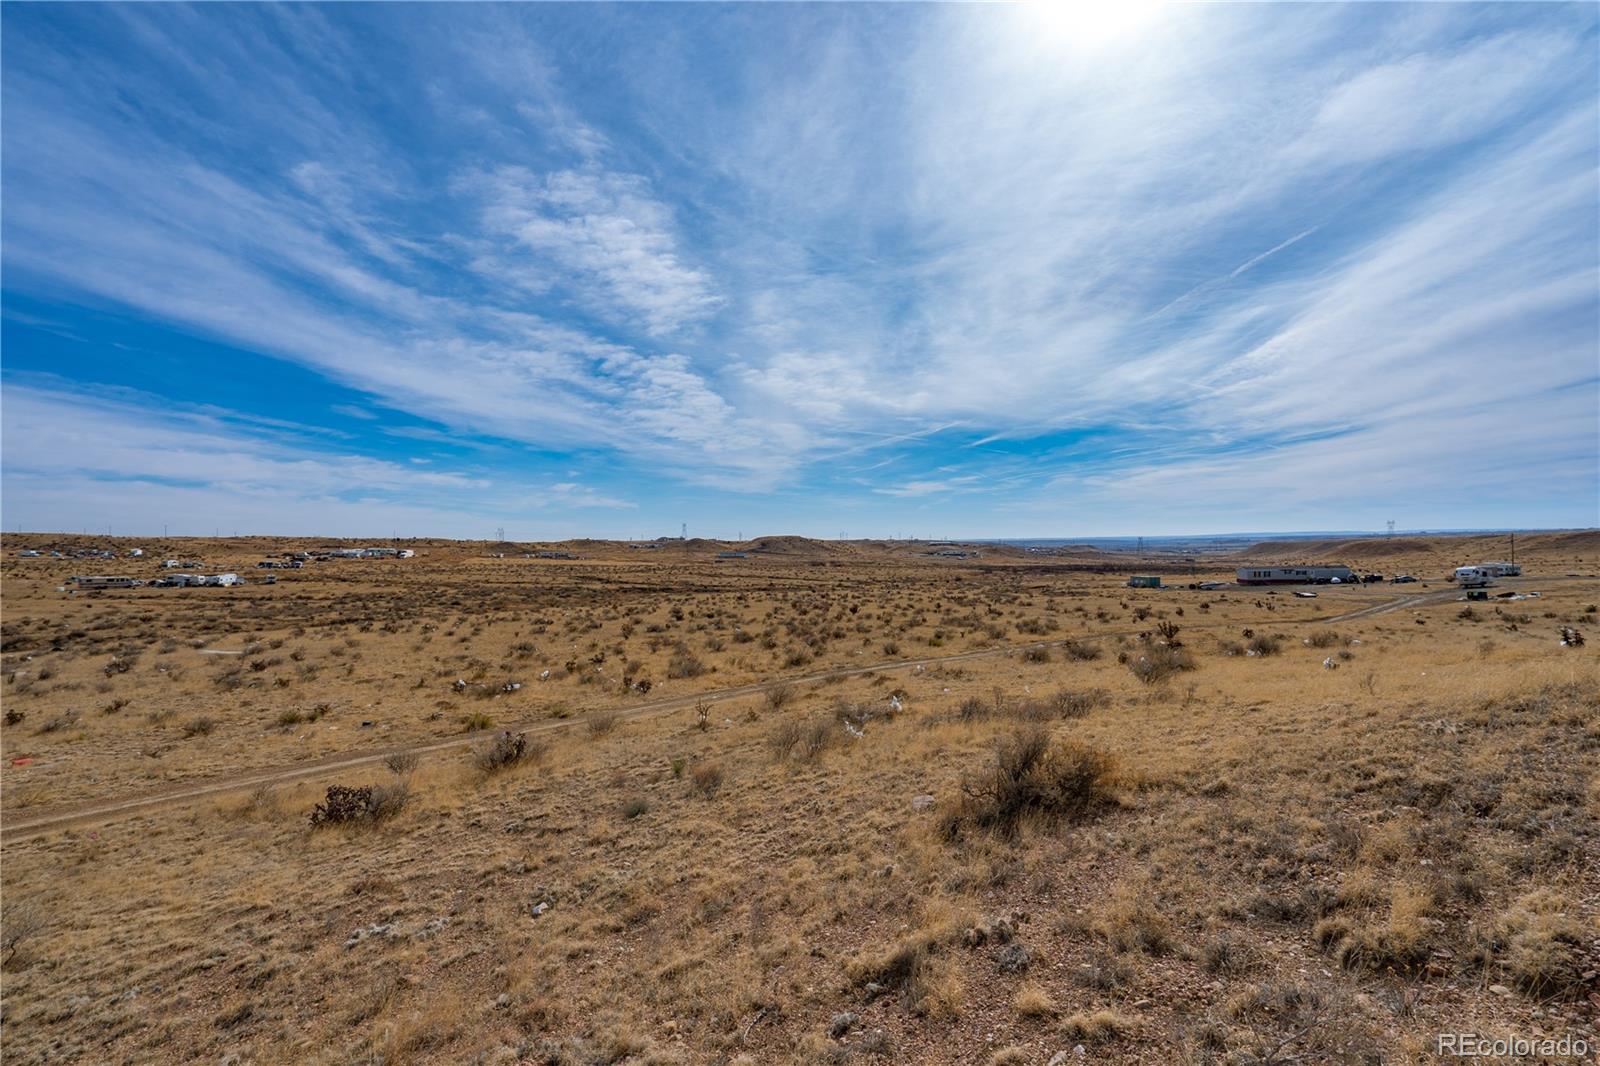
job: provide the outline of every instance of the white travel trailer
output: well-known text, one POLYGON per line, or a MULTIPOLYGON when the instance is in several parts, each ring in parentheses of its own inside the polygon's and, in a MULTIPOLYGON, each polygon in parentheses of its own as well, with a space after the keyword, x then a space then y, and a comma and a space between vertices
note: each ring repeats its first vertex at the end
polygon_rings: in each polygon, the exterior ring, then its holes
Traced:
POLYGON ((1521 568, 1519 564, 1501 561, 1481 563, 1478 567, 1495 577, 1513 577, 1521 575, 1521 568))
POLYGON ((1480 566, 1463 566, 1455 569, 1452 579, 1462 588, 1481 588, 1493 584, 1494 575, 1485 568, 1480 566))

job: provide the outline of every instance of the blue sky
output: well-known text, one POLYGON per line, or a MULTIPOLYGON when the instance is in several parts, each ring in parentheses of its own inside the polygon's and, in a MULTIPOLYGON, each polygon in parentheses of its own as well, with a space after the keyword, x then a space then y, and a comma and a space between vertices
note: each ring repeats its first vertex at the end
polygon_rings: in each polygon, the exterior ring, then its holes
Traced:
POLYGON ((1594 4, 1064 5, 7 5, 3 7, 3 527, 485 537, 498 526, 517 538, 691 534, 1056 536, 1273 530, 1575 526, 1600 523, 1600 72, 1594 4))

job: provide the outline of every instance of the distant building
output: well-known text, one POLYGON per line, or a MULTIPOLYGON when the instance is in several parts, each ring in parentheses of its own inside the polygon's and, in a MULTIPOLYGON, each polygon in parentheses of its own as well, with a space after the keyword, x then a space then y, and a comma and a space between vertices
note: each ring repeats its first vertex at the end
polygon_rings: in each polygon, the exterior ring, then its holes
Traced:
POLYGON ((740 551, 730 551, 718 552, 717 559, 743 559, 748 558, 748 553, 740 551))
POLYGON ((1519 564, 1499 561, 1479 564, 1479 568, 1487 572, 1493 577, 1512 577, 1521 575, 1521 568, 1519 564))
POLYGON ((141 586, 144 582, 129 576, 87 575, 73 577, 73 583, 82 589, 132 588, 141 586))
POLYGON ((158 587, 181 587, 218 586, 228 587, 245 584, 235 573, 209 574, 178 573, 170 575, 153 583, 158 587))
POLYGON ((1163 583, 1159 575, 1136 575, 1128 577, 1127 586, 1133 588, 1161 588, 1163 583))
POLYGON ((1343 566, 1302 566, 1298 567, 1244 567, 1237 570, 1237 582, 1242 585, 1306 584, 1352 583, 1357 577, 1350 568, 1343 566))

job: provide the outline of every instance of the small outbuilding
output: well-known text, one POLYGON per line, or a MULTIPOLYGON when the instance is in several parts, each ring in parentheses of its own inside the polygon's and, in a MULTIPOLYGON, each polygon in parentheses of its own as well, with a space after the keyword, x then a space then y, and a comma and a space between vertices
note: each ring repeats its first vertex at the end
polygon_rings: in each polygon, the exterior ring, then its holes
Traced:
POLYGON ((1136 575, 1128 577, 1127 586, 1131 588, 1162 588, 1162 581, 1159 575, 1136 575))

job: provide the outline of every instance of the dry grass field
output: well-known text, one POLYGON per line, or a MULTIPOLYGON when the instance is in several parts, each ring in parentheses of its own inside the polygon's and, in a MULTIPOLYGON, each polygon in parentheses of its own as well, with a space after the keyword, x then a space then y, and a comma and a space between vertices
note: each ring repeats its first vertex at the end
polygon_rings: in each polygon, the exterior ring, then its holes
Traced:
POLYGON ((1524 572, 1471 605, 1444 578, 1452 566, 1504 555, 1501 542, 1451 538, 1261 546, 1248 560, 1342 561, 1423 582, 1288 590, 1188 587, 1231 577, 1238 558, 1140 565, 1088 550, 940 558, 925 545, 764 539, 723 561, 712 542, 556 545, 577 559, 524 558, 528 546, 418 542, 416 559, 323 561, 261 583, 263 554, 321 545, 260 539, 143 541, 144 559, 18 558, 18 549, 96 546, 97 538, 10 536, 3 563, 0 959, 5 1061, 104 1063, 1373 1063, 1434 1061, 1434 1033, 1600 1038, 1600 775, 1600 533, 1520 536, 1524 572), (195 557, 250 579, 246 587, 68 592, 74 573, 155 575, 163 556, 195 557), (1165 590, 1124 588, 1133 570, 1164 572, 1165 590))

